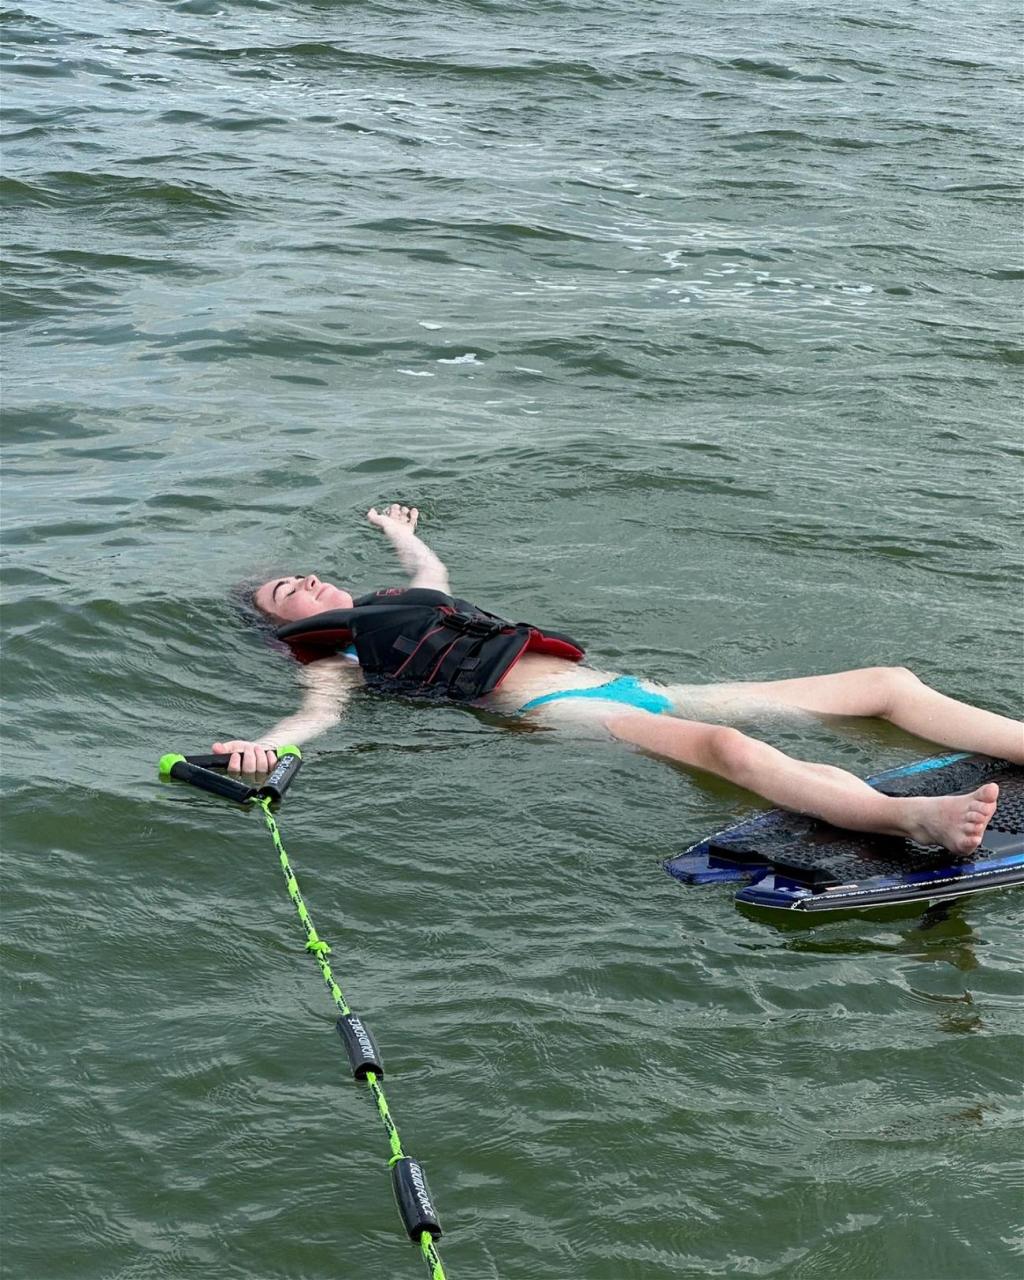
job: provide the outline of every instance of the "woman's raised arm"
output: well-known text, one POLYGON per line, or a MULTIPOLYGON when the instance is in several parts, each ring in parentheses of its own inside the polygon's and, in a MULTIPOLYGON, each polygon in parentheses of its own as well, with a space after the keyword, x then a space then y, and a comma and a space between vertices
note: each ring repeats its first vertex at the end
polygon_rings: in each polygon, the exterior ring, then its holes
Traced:
POLYGON ((412 587, 427 588, 449 593, 449 581, 447 567, 415 533, 419 515, 418 509, 393 504, 380 513, 372 507, 366 515, 370 523, 384 532, 395 551, 404 569, 410 576, 412 587))

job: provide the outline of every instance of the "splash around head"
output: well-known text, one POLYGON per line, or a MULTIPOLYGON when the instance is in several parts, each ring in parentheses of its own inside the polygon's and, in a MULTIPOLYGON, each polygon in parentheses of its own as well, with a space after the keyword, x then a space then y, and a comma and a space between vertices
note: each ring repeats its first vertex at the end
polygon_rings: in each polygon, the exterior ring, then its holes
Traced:
POLYGON ((297 575, 274 579, 264 583, 253 592, 252 600, 255 607, 272 620, 282 623, 296 621, 330 610, 352 607, 353 598, 349 593, 310 574, 303 576, 297 575))

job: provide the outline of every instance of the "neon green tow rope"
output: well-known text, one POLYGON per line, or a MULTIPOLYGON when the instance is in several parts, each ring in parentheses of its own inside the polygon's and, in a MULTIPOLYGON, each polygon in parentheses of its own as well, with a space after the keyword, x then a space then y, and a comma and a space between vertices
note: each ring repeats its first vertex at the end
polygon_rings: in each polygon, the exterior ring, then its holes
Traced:
POLYGON ((326 985, 341 1015, 337 1025, 356 1078, 365 1079, 389 1138, 393 1191, 409 1236, 418 1243, 432 1280, 447 1280, 433 1240, 442 1233, 421 1165, 405 1153, 380 1083, 383 1073, 382 1061, 367 1027, 348 1005, 328 963, 331 947, 320 937, 309 914, 284 847, 271 806, 282 797, 301 765, 301 753, 295 745, 278 747, 278 764, 258 789, 214 771, 225 768, 230 758, 226 755, 186 757, 172 752, 160 758, 160 776, 180 780, 244 806, 254 801, 261 810, 278 854, 287 889, 306 934, 306 949, 314 956, 326 985))
MULTIPOLYGON (((351 1011, 335 978, 327 958, 331 951, 330 945, 319 936, 299 889, 299 885, 282 842, 278 826, 271 810, 271 797, 256 798, 277 851, 287 890, 306 933, 306 948, 315 958, 326 986, 342 1015, 349 1016, 351 1011)), ((405 1157, 397 1127, 391 1115, 386 1098, 375 1073, 369 1070, 365 1079, 387 1133, 392 1155, 388 1166, 405 1157)), ((420 1249, 430 1272, 431 1280, 446 1280, 446 1276, 432 1236, 428 1231, 422 1231, 419 1241, 420 1249)))

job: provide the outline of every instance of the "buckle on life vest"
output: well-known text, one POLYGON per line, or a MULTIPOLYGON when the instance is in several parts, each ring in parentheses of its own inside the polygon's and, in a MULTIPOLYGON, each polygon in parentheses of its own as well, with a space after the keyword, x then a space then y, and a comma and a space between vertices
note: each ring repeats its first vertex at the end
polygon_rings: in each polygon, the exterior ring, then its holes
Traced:
POLYGON ((465 634, 483 638, 495 636, 504 632, 508 625, 494 620, 474 617, 468 614, 455 611, 445 614, 442 624, 447 628, 465 634))

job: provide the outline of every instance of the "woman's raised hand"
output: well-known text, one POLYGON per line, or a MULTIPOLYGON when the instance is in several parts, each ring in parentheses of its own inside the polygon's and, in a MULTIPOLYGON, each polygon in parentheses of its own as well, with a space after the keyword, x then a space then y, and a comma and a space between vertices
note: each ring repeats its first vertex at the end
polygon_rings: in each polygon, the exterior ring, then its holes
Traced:
POLYGON ((406 531, 414 534, 420 512, 417 508, 404 506, 396 503, 386 507, 381 512, 372 507, 367 514, 367 518, 370 523, 386 533, 393 533, 406 531))
POLYGON ((370 523, 384 532, 409 578, 411 587, 429 589, 447 593, 449 589, 447 571, 444 565, 415 533, 419 512, 417 508, 392 504, 381 511, 371 507, 366 516, 370 523))
POLYGON ((228 773, 261 774, 271 772, 277 763, 277 755, 273 749, 249 740, 233 740, 212 744, 212 751, 216 754, 229 754, 231 758, 228 765, 228 773))

